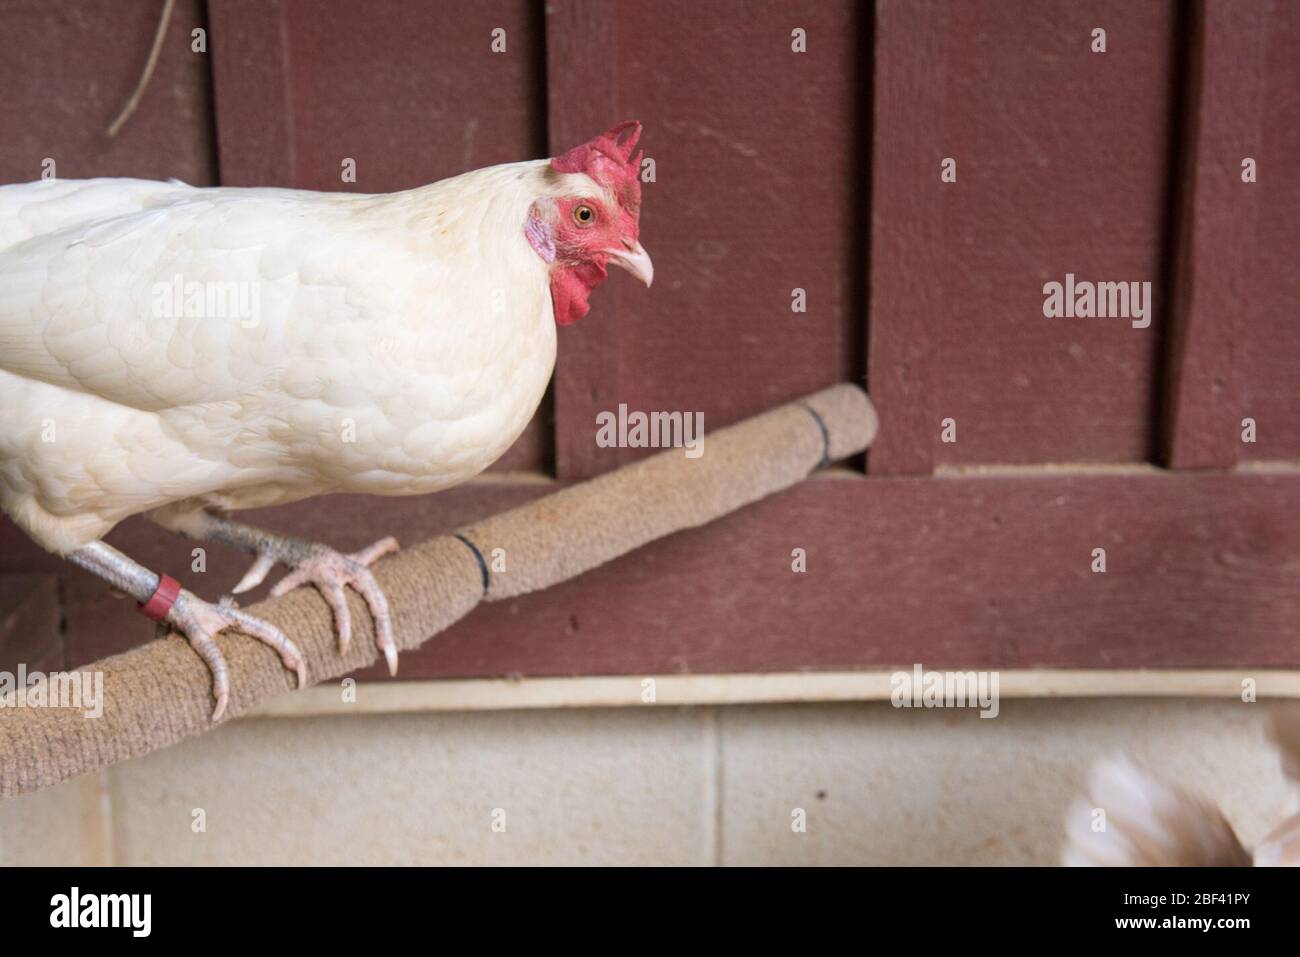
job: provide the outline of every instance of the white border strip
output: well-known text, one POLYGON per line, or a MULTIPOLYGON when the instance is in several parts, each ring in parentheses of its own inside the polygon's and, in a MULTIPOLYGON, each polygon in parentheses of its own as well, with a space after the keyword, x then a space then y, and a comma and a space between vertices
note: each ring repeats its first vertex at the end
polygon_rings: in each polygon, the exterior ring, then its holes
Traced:
MULTIPOLYGON (((635 706, 864 701, 889 700, 893 671, 746 674, 617 676, 557 678, 436 680, 357 683, 354 701, 345 702, 342 684, 334 682, 272 698, 250 713, 256 716, 295 717, 317 715, 635 706), (653 687, 653 701, 645 700, 653 687)), ((1300 698, 1300 671, 1263 669, 1219 670, 1164 669, 1152 670, 1000 670, 999 694, 1008 698, 1170 696, 1241 699, 1244 681, 1251 680, 1258 698, 1300 698)))

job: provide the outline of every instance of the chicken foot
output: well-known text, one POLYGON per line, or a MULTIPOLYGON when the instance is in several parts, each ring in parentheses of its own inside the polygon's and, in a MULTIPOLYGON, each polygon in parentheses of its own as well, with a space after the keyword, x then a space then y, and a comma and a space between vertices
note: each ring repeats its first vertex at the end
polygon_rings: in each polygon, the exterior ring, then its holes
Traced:
POLYGON ((278 652, 285 667, 295 672, 299 688, 304 686, 307 678, 305 661, 298 648, 276 627, 225 603, 212 604, 179 587, 175 580, 152 572, 102 541, 96 541, 68 553, 69 560, 140 602, 144 613, 156 620, 166 622, 183 634, 211 672, 215 704, 211 720, 219 720, 225 712, 229 699, 230 681, 228 664, 215 640, 216 634, 226 629, 235 629, 266 643, 278 652))
POLYGON ((343 587, 350 586, 365 600, 374 622, 377 646, 384 656, 391 676, 396 674, 398 661, 388 600, 368 567, 383 556, 399 549, 398 541, 390 535, 353 554, 343 554, 325 545, 269 532, 231 520, 220 514, 205 509, 183 514, 153 515, 160 524, 193 538, 227 544, 255 554, 254 563, 231 592, 238 595, 259 585, 278 562, 292 570, 271 589, 272 596, 279 596, 305 584, 315 586, 332 610, 338 635, 340 654, 350 648, 353 622, 343 587))

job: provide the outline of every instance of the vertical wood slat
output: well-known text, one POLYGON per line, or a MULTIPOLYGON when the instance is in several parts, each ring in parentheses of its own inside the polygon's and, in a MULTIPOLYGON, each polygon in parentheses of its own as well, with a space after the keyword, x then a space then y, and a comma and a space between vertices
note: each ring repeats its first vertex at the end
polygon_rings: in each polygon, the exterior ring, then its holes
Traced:
POLYGON ((936 257, 943 220, 943 186, 937 182, 938 156, 930 166, 913 162, 908 151, 895 147, 899 136, 917 138, 918 124, 927 124, 922 140, 944 143, 943 108, 949 11, 941 0, 912 3, 877 3, 875 32, 870 263, 867 386, 886 425, 867 454, 867 471, 878 475, 929 474, 933 468, 931 435, 938 431, 940 422, 930 408, 927 367, 934 342, 932 337, 912 335, 942 306, 935 278, 942 268, 936 257))
MULTIPOLYGON (((602 297, 611 286, 619 291, 620 400, 636 411, 679 410, 702 414, 706 433, 838 381, 864 378, 864 226, 869 160, 863 118, 871 98, 864 74, 870 62, 870 14, 853 0, 791 5, 662 0, 654 4, 619 5, 619 115, 644 122, 646 155, 656 163, 657 178, 643 186, 642 236, 657 268, 653 289, 639 288, 630 276, 614 274, 593 300, 593 313, 583 323, 607 321, 602 297), (801 28, 807 49, 791 33, 801 28)), ((652 449, 599 449, 602 461, 615 450, 634 460, 652 449)))
POLYGON ((1300 416, 1296 416, 1296 398, 1300 393, 1300 325, 1296 321, 1296 304, 1300 302, 1300 269, 1296 269, 1296 251, 1300 249, 1300 179, 1296 175, 1295 157, 1300 156, 1300 5, 1292 0, 1267 0, 1265 85, 1259 139, 1251 156, 1257 161, 1259 175, 1251 187, 1258 212, 1251 273, 1246 286, 1251 300, 1246 311, 1249 329, 1237 358, 1237 382, 1242 414, 1258 423, 1256 441, 1240 444, 1239 459, 1253 463, 1267 461, 1300 462, 1300 416))
POLYGON ((294 186, 294 177, 293 120, 289 100, 289 69, 284 0, 212 0, 209 4, 210 42, 220 182, 228 186, 294 186))
POLYGON ((1241 403, 1233 365, 1247 331, 1245 290, 1254 253, 1259 190, 1241 180, 1241 160, 1256 153, 1263 119, 1267 5, 1204 0, 1195 6, 1185 144, 1184 184, 1174 276, 1168 383, 1165 398, 1165 460, 1172 468, 1229 468, 1236 465, 1239 455, 1241 403))
POLYGON ((867 469, 876 474, 925 474, 939 469, 993 464, 1124 463, 1149 461, 1156 439, 1163 314, 1135 329, 1127 320, 1044 316, 1047 283, 1149 282, 1167 274, 1167 168, 1173 130, 1168 100, 1175 69, 1172 41, 1179 17, 1174 2, 978 0, 950 3, 878 0, 876 16, 868 381, 883 423, 867 469), (1095 52, 1092 31, 1103 22, 1111 44, 1095 52), (954 160, 956 179, 942 181, 941 161, 954 160), (956 422, 955 440, 940 433, 946 418, 956 422))
MULTIPOLYGON (((604 0, 552 0, 545 5, 549 153, 553 156, 582 142, 623 119, 618 113, 617 78, 617 4, 604 0)), ((554 388, 555 428, 554 444, 556 476, 562 479, 582 479, 619 464, 618 449, 598 450, 595 444, 595 416, 600 410, 615 409, 620 397, 620 362, 618 283, 606 283, 601 291, 598 312, 572 327, 558 329, 560 341, 554 388)))
POLYGON ((314 0, 287 0, 285 22, 289 42, 288 67, 296 187, 310 190, 380 193, 416 188, 473 170, 545 156, 544 44, 542 7, 531 0, 444 0, 431 4, 413 4, 406 0, 370 0, 366 4, 335 3, 326 17, 314 0), (345 157, 355 161, 355 179, 342 182, 340 164, 345 157), (495 31, 500 30, 501 47, 494 52, 495 31))

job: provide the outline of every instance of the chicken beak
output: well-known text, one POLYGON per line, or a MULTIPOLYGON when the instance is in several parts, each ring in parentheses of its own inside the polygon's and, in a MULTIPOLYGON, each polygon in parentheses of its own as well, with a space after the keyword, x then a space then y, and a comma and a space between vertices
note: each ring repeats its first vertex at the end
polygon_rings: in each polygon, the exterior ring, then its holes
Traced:
POLYGON ((611 262, 625 269, 641 281, 649 288, 652 284, 654 272, 653 264, 648 254, 639 242, 629 243, 625 240, 621 248, 607 250, 606 253, 611 262))

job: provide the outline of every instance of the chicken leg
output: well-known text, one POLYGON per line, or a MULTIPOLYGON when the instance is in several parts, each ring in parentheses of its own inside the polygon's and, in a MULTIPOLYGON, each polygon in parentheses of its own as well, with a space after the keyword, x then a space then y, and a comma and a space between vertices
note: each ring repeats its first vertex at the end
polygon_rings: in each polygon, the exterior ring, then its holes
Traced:
POLYGON ((256 555, 254 563, 232 591, 237 594, 250 590, 262 582, 275 564, 282 563, 292 570, 271 589, 272 596, 279 596, 304 584, 314 585, 332 610, 339 639, 339 653, 347 652, 351 642, 352 620, 343 586, 349 585, 364 598, 374 621, 377 646, 384 656, 391 676, 396 674, 398 661, 388 600, 368 567, 382 556, 397 550, 399 546, 395 538, 387 537, 354 554, 344 554, 324 545, 265 531, 231 520, 206 508, 182 512, 170 511, 155 513, 150 517, 163 526, 192 538, 231 545, 256 555))
POLYGON ((154 573, 102 541, 96 541, 68 553, 69 560, 139 601, 145 613, 156 620, 165 621, 183 634, 211 671, 215 703, 212 720, 220 720, 228 704, 230 682, 228 665, 215 639, 216 633, 229 628, 236 629, 268 644, 278 652, 285 667, 295 672, 299 688, 304 686, 307 678, 305 661, 299 650, 278 628, 228 604, 212 604, 179 587, 173 579, 154 573))

